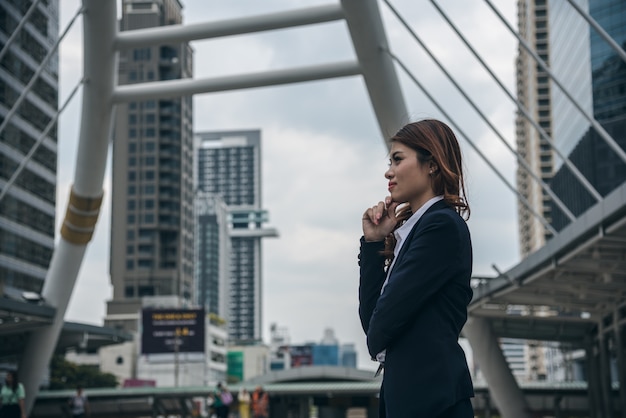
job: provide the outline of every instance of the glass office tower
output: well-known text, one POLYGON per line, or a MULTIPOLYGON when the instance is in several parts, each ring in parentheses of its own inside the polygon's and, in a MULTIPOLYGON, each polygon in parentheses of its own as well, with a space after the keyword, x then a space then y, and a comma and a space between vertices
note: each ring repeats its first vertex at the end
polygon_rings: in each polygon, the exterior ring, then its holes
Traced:
MULTIPOLYGON (((0 295, 21 298, 23 291, 40 292, 54 248, 57 159, 57 127, 54 123, 46 136, 42 135, 58 111, 58 53, 55 52, 35 81, 32 87, 0 133, 0 189, 4 190, 8 181, 16 171, 18 166, 40 138, 44 139, 22 172, 0 202, 0 295)), ((20 29, 0 60, 0 123, 4 124, 5 119, 57 40, 59 30, 58 1, 48 0, 37 4, 24 26, 20 29)), ((4 48, 31 6, 32 1, 0 0, 0 50, 4 48)))
MULTIPOLYGON (((261 132, 256 130, 247 131, 205 132, 196 134, 198 142, 197 155, 197 191, 219 195, 228 206, 231 260, 229 273, 228 320, 229 339, 238 343, 247 343, 261 340, 262 315, 262 238, 277 236, 275 229, 262 227, 268 219, 267 211, 262 210, 261 193, 261 132)), ((218 288, 212 292, 219 292, 218 288)))

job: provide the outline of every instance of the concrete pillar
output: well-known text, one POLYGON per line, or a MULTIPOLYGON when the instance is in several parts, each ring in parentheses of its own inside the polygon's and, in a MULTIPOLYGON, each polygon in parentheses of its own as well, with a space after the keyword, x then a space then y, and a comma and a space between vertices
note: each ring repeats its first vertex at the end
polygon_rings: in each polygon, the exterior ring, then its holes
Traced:
POLYGON ((530 411, 523 393, 519 387, 508 365, 499 345, 498 340, 494 334, 488 319, 470 316, 463 330, 463 334, 468 340, 472 348, 476 362, 484 375, 489 387, 489 391, 502 417, 507 418, 531 418, 530 411))
POLYGON ((488 392, 483 395, 484 403, 484 418, 491 418, 492 414, 491 413, 491 403, 490 399, 489 392, 488 392))
POLYGON ((598 341, 600 385, 601 396, 600 400, 601 402, 602 418, 612 418, 612 405, 611 401, 612 391, 610 369, 610 357, 608 345, 608 336, 601 319, 598 326, 598 341))
POLYGON ((588 394, 590 414, 590 418, 599 418, 602 416, 601 411, 601 402, 599 370, 598 353, 597 354, 598 349, 596 341, 589 341, 586 348, 586 366, 587 372, 588 394))
POLYGON ((615 336, 616 355, 619 386, 619 402, 621 413, 621 418, 626 418, 626 342, 625 327, 620 322, 620 314, 619 309, 614 312, 615 336))

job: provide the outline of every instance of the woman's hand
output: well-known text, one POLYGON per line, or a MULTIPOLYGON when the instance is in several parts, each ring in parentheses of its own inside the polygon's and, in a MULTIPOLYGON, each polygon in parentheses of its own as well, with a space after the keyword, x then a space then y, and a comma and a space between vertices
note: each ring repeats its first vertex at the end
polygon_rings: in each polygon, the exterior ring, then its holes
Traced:
POLYGON ((384 202, 380 202, 372 207, 367 209, 364 213, 362 219, 362 223, 363 233, 365 240, 370 242, 377 241, 382 241, 388 234, 392 232, 397 223, 396 213, 395 213, 398 203, 392 201, 390 196, 386 197, 384 202))

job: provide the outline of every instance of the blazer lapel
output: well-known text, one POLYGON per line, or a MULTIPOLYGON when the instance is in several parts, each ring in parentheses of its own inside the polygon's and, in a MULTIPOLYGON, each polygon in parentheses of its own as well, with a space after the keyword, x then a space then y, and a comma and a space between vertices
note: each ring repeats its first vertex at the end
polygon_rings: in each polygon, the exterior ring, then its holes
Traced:
MULTIPOLYGON (((412 239, 421 222, 423 221, 424 217, 429 213, 439 210, 444 209, 449 207, 447 203, 443 199, 434 204, 428 209, 426 211, 414 226, 408 235, 398 255, 397 259, 394 264, 399 262, 402 258, 406 252, 409 246, 407 245, 412 239)), ((392 273, 393 276, 393 270, 392 273)))

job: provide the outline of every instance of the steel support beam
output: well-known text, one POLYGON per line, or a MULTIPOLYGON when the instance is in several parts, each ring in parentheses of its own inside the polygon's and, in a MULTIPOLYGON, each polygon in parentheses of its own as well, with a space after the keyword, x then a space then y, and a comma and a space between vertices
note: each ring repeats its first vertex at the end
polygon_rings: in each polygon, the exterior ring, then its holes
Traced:
POLYGON ((325 5, 284 12, 212 22, 206 22, 194 24, 163 26, 119 32, 114 43, 116 49, 124 49, 171 43, 181 43, 195 40, 206 39, 252 33, 334 21, 343 19, 343 11, 338 4, 325 5))
POLYGON ((389 148, 389 139, 404 125, 410 121, 409 116, 393 62, 386 52, 389 48, 378 6, 377 0, 340 0, 342 5, 355 50, 374 111, 376 115, 381 133, 389 148))
POLYGON ((21 378, 26 390, 26 402, 27 416, 31 409, 58 339, 69 300, 89 241, 96 221, 100 203, 110 137, 113 108, 111 98, 116 77, 116 56, 113 45, 117 29, 116 1, 83 0, 84 76, 87 81, 83 88, 82 110, 79 142, 74 183, 60 238, 55 248, 42 291, 43 299, 57 310, 52 324, 31 334, 20 362, 21 378))
POLYGON ((180 79, 118 86, 114 91, 112 99, 114 103, 126 102, 136 100, 163 99, 197 94, 253 88, 278 85, 356 75, 360 74, 360 68, 358 62, 351 61, 332 64, 326 64, 292 69, 268 71, 262 73, 202 79, 180 79))
POLYGON ((505 418, 531 418, 531 414, 526 400, 514 377, 502 352, 497 339, 491 327, 489 320, 471 316, 462 331, 470 343, 476 360, 488 384, 489 391, 501 415, 505 418))

